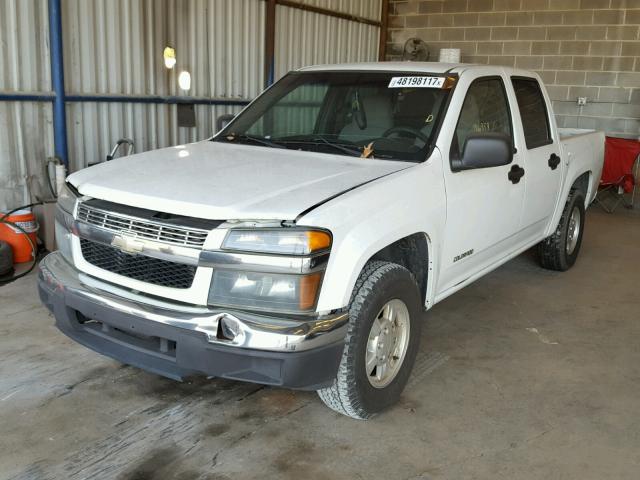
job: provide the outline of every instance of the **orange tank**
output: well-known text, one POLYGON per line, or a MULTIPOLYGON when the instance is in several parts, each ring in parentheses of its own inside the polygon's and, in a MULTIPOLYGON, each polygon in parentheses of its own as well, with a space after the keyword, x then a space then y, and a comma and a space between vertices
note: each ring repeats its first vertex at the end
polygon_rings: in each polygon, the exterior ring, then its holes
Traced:
MULTIPOLYGON (((7 223, 0 222, 0 240, 8 243, 11 247, 13 251, 14 263, 21 263, 30 261, 34 258, 35 252, 32 246, 37 247, 37 238, 38 224, 34 214, 29 210, 19 210, 8 216, 5 220, 21 227, 27 234, 26 236, 22 231, 7 223)), ((0 218, 4 218, 4 213, 0 212, 0 218)))

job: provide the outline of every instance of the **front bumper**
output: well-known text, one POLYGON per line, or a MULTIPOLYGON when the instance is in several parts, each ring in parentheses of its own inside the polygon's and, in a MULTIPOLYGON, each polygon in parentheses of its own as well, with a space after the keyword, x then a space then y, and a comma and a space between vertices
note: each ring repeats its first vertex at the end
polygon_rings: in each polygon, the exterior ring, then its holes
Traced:
POLYGON ((140 295, 100 281, 77 270, 57 251, 42 260, 39 269, 38 290, 42 302, 54 314, 57 327, 70 338, 102 354, 149 371, 178 380, 198 374, 293 388, 313 390, 330 385, 336 375, 344 346, 347 316, 343 314, 309 320, 283 319, 170 303, 140 295))

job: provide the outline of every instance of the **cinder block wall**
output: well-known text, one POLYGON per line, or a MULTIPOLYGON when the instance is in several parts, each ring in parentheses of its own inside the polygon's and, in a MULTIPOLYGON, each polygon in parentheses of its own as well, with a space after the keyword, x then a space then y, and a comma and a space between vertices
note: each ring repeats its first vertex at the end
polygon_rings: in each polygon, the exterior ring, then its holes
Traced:
POLYGON ((440 48, 461 48, 462 62, 513 66, 538 72, 545 82, 554 103, 558 126, 601 129, 612 135, 640 139, 640 0, 391 0, 390 9, 387 56, 389 60, 401 60, 404 43, 408 38, 418 36, 429 45, 432 61, 437 61, 440 48), (582 107, 577 106, 577 97, 587 97, 589 103, 582 107))

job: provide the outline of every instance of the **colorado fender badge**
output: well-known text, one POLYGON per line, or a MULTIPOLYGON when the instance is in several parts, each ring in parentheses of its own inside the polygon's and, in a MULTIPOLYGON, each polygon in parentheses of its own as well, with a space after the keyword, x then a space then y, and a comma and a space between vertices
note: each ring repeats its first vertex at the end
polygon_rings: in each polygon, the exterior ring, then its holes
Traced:
POLYGON ((473 254, 474 250, 475 249, 471 249, 454 257, 453 259, 453 263, 455 263, 473 254))

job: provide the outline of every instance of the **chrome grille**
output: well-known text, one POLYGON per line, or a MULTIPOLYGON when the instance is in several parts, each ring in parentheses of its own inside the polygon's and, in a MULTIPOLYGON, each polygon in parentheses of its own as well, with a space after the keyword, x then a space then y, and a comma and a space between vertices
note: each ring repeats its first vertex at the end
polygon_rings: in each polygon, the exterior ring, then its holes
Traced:
POLYGON ((82 254, 85 260, 99 268, 133 279, 161 286, 184 289, 191 287, 196 271, 195 266, 172 262, 145 256, 125 253, 116 248, 98 243, 85 239, 80 239, 82 254))
POLYGON ((77 216, 78 220, 97 227, 117 233, 130 235, 146 239, 170 244, 191 247, 202 247, 209 232, 206 230, 166 224, 103 210, 80 203, 78 207, 77 216))

